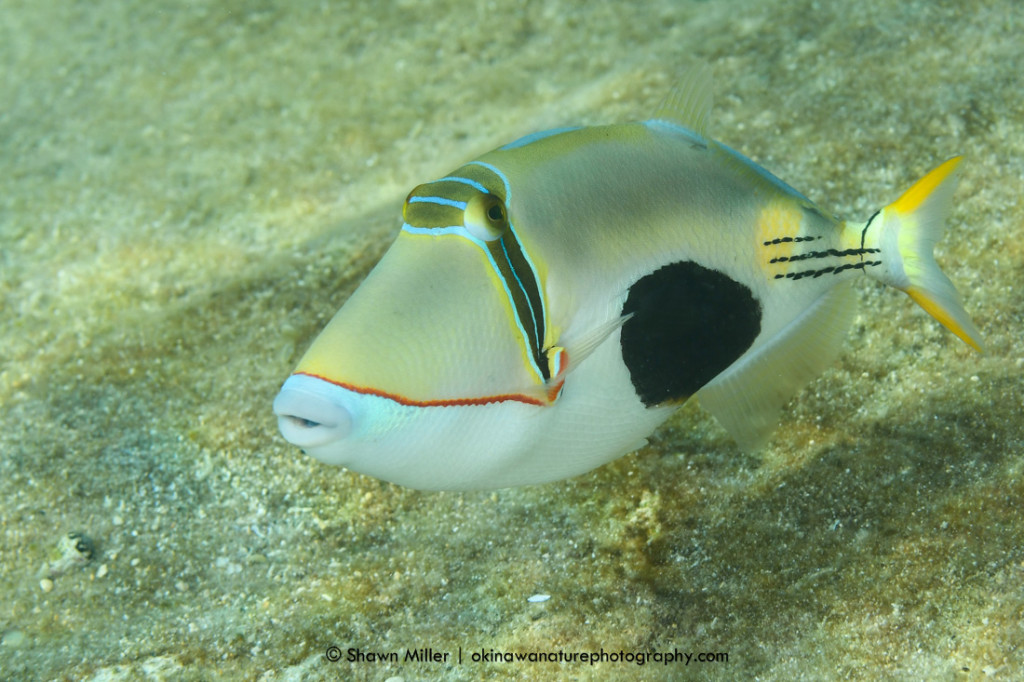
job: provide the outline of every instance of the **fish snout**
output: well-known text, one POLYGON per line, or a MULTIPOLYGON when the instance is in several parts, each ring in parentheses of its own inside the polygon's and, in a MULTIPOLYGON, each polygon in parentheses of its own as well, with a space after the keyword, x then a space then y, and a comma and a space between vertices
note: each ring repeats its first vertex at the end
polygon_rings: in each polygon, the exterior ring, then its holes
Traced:
POLYGON ((273 402, 273 410, 278 419, 279 430, 286 440, 303 449, 320 447, 346 438, 353 431, 353 414, 345 407, 332 398, 332 394, 337 395, 336 387, 322 379, 306 375, 296 374, 288 378, 273 402))

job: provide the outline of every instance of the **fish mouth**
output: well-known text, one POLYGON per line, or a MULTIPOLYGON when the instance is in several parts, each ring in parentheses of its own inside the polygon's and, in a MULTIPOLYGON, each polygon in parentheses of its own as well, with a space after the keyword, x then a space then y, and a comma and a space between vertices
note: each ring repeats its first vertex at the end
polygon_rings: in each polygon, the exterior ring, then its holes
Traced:
POLYGON ((273 403, 273 410, 278 419, 278 427, 283 437, 292 444, 305 449, 319 447, 346 438, 353 430, 353 416, 347 408, 332 399, 332 394, 336 394, 336 388, 328 382, 313 376, 295 374, 287 379, 273 403))

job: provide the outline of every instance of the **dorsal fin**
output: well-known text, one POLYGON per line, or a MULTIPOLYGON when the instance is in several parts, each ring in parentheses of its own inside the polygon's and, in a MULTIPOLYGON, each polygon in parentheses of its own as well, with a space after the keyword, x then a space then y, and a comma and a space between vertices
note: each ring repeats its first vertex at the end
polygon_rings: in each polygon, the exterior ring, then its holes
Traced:
POLYGON ((653 119, 680 125, 693 131, 702 137, 706 137, 706 131, 712 109, 713 93, 713 79, 710 66, 703 62, 697 62, 688 68, 678 83, 668 94, 654 113, 653 119))

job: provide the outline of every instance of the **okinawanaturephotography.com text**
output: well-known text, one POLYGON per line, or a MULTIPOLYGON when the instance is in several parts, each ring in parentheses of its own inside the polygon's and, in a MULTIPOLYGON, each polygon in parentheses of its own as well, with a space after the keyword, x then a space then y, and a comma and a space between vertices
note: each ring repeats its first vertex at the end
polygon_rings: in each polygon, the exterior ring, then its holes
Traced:
POLYGON ((661 651, 608 650, 601 648, 595 650, 573 651, 563 649, 520 651, 483 648, 444 650, 431 647, 418 647, 387 651, 350 647, 343 649, 332 644, 325 650, 325 658, 331 662, 343 662, 359 664, 394 663, 481 664, 505 663, 513 664, 551 663, 593 665, 601 663, 639 665, 684 665, 714 663, 729 663, 729 652, 702 652, 684 651, 677 648, 661 651))

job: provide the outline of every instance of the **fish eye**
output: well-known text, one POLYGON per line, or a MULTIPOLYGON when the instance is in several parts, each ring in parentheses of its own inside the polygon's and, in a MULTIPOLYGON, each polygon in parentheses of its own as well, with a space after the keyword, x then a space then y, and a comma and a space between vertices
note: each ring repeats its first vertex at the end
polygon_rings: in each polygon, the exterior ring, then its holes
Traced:
POLYGON ((509 225, 505 205, 497 196, 490 194, 478 194, 468 201, 464 214, 464 226, 471 236, 484 241, 494 241, 500 238, 509 225))

